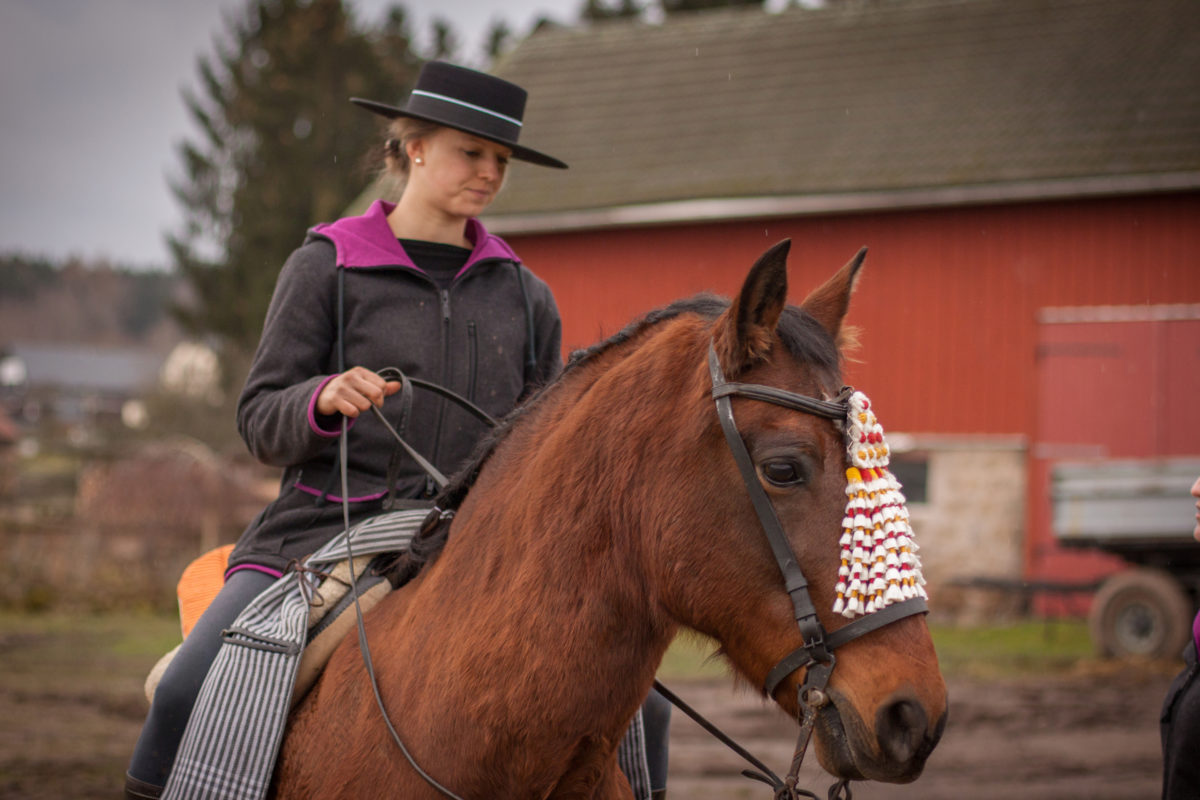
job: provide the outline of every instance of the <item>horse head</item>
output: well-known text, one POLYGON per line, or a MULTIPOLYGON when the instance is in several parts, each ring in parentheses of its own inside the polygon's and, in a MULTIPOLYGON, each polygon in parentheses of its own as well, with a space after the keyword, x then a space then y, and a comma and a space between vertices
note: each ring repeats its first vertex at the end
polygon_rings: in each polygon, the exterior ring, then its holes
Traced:
MULTIPOLYGON (((713 408, 708 371, 694 378, 691 403, 702 417, 694 432, 702 455, 691 462, 706 465, 701 471, 682 464, 688 480, 675 482, 681 492, 664 503, 656 554, 663 605, 674 619, 715 639, 738 673, 760 688, 784 658, 807 645, 794 598, 789 596, 780 564, 789 557, 774 553, 749 492, 751 480, 760 485, 802 573, 820 628, 832 637, 851 621, 836 611, 840 567, 845 574, 842 546, 847 504, 847 446, 845 421, 733 392, 730 409, 749 461, 741 472, 713 408), (687 513, 690 504, 703 512, 687 513)), ((945 724, 947 706, 946 689, 923 615, 908 615, 857 636, 838 648, 815 722, 816 751, 823 768, 840 778, 908 782, 918 777, 945 724)), ((736 299, 711 325, 711 347, 725 381, 830 402, 840 393, 840 348, 852 334, 843 324, 865 250, 796 307, 787 305, 786 241, 766 252, 753 267, 736 299)), ((784 676, 770 689, 775 701, 792 715, 801 715, 800 693, 812 664, 784 676)), ((680 426, 687 416, 676 410, 680 426)))

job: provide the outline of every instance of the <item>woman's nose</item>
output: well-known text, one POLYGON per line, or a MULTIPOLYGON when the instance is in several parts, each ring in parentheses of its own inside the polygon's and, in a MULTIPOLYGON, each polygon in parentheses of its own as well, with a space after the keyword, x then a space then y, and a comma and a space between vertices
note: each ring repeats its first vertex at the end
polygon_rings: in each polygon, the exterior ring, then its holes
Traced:
POLYGON ((498 181, 503 173, 502 167, 497 159, 493 158, 486 158, 482 160, 480 169, 481 175, 487 179, 493 181, 498 181))

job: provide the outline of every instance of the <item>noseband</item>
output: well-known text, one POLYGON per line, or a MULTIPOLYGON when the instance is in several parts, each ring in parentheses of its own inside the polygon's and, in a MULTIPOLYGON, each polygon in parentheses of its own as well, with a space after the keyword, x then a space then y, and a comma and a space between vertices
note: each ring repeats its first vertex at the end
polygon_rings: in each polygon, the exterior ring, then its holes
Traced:
POLYGON ((832 400, 823 400, 764 385, 726 382, 714 347, 710 344, 708 360, 717 412, 726 440, 781 572, 804 644, 783 658, 767 675, 763 688, 770 697, 785 678, 800 668, 807 668, 805 679, 798 691, 799 705, 802 711, 800 740, 786 781, 771 780, 760 774, 751 775, 775 786, 777 798, 795 798, 797 774, 820 708, 829 702, 825 690, 836 662, 835 649, 868 633, 900 619, 929 611, 925 599, 917 597, 894 603, 859 618, 832 632, 827 632, 819 619, 804 575, 777 514, 758 477, 756 468, 734 421, 731 398, 737 396, 766 402, 834 421, 842 431, 846 430, 852 388, 846 387, 832 400))

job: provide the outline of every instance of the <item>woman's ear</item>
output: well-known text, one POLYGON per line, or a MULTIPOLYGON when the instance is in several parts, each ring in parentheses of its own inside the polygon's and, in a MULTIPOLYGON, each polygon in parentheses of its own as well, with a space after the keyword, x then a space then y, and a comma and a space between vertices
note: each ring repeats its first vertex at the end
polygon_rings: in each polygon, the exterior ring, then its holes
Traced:
POLYGON ((405 152, 408 157, 410 164, 420 163, 420 160, 423 160, 425 147, 423 139, 419 138, 415 138, 408 141, 405 145, 405 152))

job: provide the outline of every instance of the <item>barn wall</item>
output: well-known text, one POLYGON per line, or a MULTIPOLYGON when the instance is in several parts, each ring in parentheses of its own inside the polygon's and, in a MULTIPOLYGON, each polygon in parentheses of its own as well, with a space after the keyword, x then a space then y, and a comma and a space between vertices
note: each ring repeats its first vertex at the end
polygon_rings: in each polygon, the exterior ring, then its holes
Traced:
MULTIPOLYGON (((950 437, 1008 436, 1020 445, 999 455, 985 447, 928 451, 931 479, 944 501, 931 503, 918 512, 932 542, 930 571, 937 584, 977 575, 1079 578, 1113 570, 1120 562, 1096 553, 1063 553, 1051 542, 1043 461, 1029 455, 1048 435, 1039 418, 1039 312, 1050 307, 1200 304, 1200 192, 1145 197, 1023 204, 507 237, 529 265, 552 285, 564 316, 564 349, 585 346, 611 334, 642 312, 700 291, 735 294, 755 256, 780 239, 791 237, 791 298, 796 303, 865 244, 870 250, 848 320, 861 328, 860 346, 846 372, 847 381, 869 392, 887 431, 950 437), (964 522, 974 517, 953 503, 977 504, 1001 496, 1005 510, 984 533, 964 522), (967 478, 987 474, 986 462, 1007 476, 990 495, 967 478)), ((1158 356, 1180 371, 1158 414, 1174 419, 1200 395, 1200 354, 1167 336, 1158 356)), ((1140 455, 1200 454, 1199 427, 1175 425, 1164 452, 1155 447, 1140 455)))
POLYGON ((888 429, 915 432, 1034 435, 1037 411, 1035 396, 1038 309, 1050 306, 1200 303, 1200 192, 1150 197, 917 211, 506 237, 531 267, 552 285, 564 318, 565 349, 593 344, 645 311, 701 290, 733 295, 755 257, 778 239, 792 238, 791 296, 795 302, 865 245, 871 248, 849 318, 862 329, 861 347, 846 376, 872 396, 888 429))

